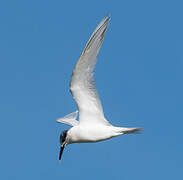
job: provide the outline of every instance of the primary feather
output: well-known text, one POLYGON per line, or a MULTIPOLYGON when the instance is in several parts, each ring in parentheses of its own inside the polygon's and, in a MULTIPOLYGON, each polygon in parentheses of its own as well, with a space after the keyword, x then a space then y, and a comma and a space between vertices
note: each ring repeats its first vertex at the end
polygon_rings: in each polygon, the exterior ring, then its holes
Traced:
POLYGON ((97 56, 102 45, 102 44, 107 27, 110 20, 110 17, 107 15, 100 23, 95 30, 91 36, 84 49, 73 71, 72 76, 70 83, 70 89, 73 96, 78 106, 80 123, 82 123, 87 121, 91 121, 91 123, 95 121, 97 121, 97 123, 109 124, 107 120, 104 118, 103 109, 96 89, 94 79, 94 70, 97 60, 97 56), (86 120, 86 117, 90 117, 88 118, 86 120))

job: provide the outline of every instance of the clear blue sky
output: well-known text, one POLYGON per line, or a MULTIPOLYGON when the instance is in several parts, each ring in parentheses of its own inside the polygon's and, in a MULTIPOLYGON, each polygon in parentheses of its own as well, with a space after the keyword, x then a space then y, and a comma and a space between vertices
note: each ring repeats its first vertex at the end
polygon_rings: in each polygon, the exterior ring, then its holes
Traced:
POLYGON ((164 179, 169 180, 183 178, 183 145, 182 141, 183 137, 183 24, 183 3, 179 1, 156 0, 152 1, 141 0, 121 1, 100 1, 96 0, 88 1, 62 1, 58 0, 48 1, 33 0, 29 1, 0 1, 0 130, 0 179, 7 180, 31 180, 84 179, 91 180, 95 179, 144 180, 164 179), (111 13, 111 19, 102 48, 100 52, 95 76, 97 89, 101 98, 104 110, 106 116, 113 125, 132 127, 145 127, 145 132, 141 135, 127 135, 115 138, 111 140, 94 144, 74 144, 65 148, 62 164, 58 162, 59 138, 60 132, 71 127, 56 123, 55 119, 63 116, 76 110, 76 106, 69 91, 69 83, 72 70, 84 47, 90 35, 100 21, 107 13, 111 13))

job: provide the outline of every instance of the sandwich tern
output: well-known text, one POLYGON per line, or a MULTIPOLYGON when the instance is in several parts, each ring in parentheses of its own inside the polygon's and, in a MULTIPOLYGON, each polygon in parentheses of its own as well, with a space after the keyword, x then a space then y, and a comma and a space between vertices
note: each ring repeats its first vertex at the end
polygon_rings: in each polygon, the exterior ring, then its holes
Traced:
POLYGON ((103 110, 97 91, 95 87, 94 76, 94 70, 97 60, 97 56, 102 45, 108 24, 110 20, 109 14, 102 19, 102 20, 96 28, 87 43, 73 71, 70 83, 70 90, 72 95, 76 102, 78 110, 62 118, 57 119, 57 122, 67 124, 74 127, 69 129, 62 132, 60 136, 60 146, 59 161, 60 161, 65 146, 72 143, 82 143, 97 142, 102 141, 124 134, 136 133, 142 130, 142 128, 134 128, 116 127, 110 124, 104 116, 103 110), (79 121, 75 119, 77 119, 78 112, 79 114, 79 121))

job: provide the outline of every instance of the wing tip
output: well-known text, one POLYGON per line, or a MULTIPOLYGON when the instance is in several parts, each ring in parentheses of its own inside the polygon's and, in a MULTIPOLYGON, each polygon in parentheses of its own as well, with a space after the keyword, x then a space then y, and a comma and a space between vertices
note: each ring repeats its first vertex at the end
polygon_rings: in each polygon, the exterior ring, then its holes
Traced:
POLYGON ((89 45, 94 37, 95 37, 98 32, 102 29, 102 30, 104 33, 105 35, 105 32, 111 18, 109 12, 100 22, 92 34, 85 47, 81 55, 82 57, 83 53, 84 55, 87 49, 88 49, 89 45))
POLYGON ((57 124, 58 123, 63 123, 59 120, 62 118, 57 118, 59 119, 56 119, 57 124))
POLYGON ((108 24, 111 19, 111 17, 109 13, 102 19, 102 20, 98 26, 96 31, 102 27, 103 26, 107 24, 108 24))
POLYGON ((107 20, 104 21, 106 22, 111 20, 111 16, 110 13, 106 13, 108 14, 103 18, 107 20))

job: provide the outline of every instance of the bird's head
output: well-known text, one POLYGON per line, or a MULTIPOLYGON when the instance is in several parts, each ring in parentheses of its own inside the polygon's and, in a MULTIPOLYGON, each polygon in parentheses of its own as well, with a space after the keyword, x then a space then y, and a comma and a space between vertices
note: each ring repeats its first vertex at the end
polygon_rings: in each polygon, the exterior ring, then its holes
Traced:
POLYGON ((60 148, 59 159, 59 161, 61 161, 61 157, 64 149, 67 144, 66 141, 67 134, 68 130, 64 130, 60 135, 60 146, 61 144, 60 148))

